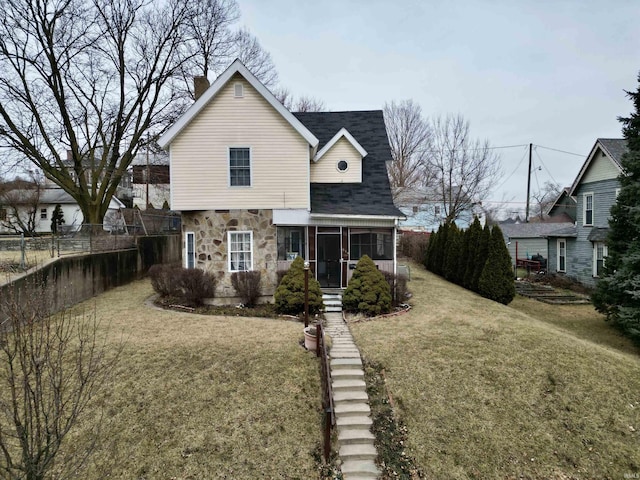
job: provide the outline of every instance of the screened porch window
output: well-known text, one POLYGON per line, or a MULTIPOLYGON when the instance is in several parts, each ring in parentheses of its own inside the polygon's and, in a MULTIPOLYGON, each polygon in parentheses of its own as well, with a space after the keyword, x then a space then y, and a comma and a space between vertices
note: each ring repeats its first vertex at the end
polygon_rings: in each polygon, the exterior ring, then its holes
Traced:
POLYGON ((352 229, 350 239, 351 248, 350 253, 350 259, 355 260, 360 259, 363 255, 367 255, 374 260, 393 260, 393 242, 391 230, 372 230, 352 229))
POLYGON ((277 238, 278 260, 293 260, 299 256, 305 259, 305 227, 277 227, 277 238))

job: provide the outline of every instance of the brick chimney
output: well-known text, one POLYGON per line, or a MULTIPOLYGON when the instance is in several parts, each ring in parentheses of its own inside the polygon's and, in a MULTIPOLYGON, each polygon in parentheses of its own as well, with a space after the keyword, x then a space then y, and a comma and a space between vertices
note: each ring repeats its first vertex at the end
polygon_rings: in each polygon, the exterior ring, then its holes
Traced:
POLYGON ((200 97, 208 88, 210 84, 206 76, 194 76, 194 93, 196 102, 200 97))

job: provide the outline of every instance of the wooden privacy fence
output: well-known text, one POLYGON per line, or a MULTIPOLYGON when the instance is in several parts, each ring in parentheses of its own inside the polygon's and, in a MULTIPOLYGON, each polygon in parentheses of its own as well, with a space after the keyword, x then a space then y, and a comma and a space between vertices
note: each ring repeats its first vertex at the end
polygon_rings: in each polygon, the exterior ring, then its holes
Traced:
POLYGON ((316 353, 320 360, 322 395, 322 404, 324 415, 324 426, 323 431, 324 435, 324 454, 325 462, 329 462, 331 451, 331 436, 332 430, 335 426, 335 416, 331 383, 331 377, 328 352, 326 346, 324 329, 321 323, 316 324, 317 336, 317 346, 316 353))

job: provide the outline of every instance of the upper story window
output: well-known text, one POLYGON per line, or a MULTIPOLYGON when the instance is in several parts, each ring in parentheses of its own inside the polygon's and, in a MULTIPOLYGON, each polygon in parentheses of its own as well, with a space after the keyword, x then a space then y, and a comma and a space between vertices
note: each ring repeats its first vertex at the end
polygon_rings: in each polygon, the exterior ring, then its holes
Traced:
POLYGON ((583 225, 588 226, 592 226, 594 219, 594 197, 593 193, 584 193, 583 217, 583 225))
POLYGON ((243 97, 243 84, 239 82, 234 84, 234 97, 239 98, 243 97))
POLYGON ((251 152, 249 147, 234 147, 229 149, 229 182, 230 186, 251 186, 251 152))
POLYGON ((437 206, 434 206, 434 214, 438 216, 441 214, 441 207, 439 205, 435 205, 437 206))
POLYGON ((341 172, 345 172, 348 170, 349 166, 348 162, 345 160, 339 160, 337 163, 337 170, 341 172))
POLYGON ((46 208, 42 208, 40 211, 40 218, 43 219, 47 219, 47 210, 46 208))

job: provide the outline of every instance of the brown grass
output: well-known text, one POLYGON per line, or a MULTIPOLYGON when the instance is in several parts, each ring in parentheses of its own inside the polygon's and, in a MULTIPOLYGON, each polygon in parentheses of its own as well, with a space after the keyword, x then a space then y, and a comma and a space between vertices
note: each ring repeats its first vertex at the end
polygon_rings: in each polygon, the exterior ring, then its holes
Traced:
MULTIPOLYGON (((160 310, 143 304, 152 291, 148 281, 141 281, 108 292, 77 308, 94 309, 102 321, 110 324, 110 334, 123 337, 125 344, 116 374, 102 402, 105 415, 101 444, 85 471, 78 472, 77 478, 176 479, 232 478, 237 479, 278 478, 315 478, 317 474, 313 454, 321 439, 319 408, 320 402, 318 366, 315 358, 298 345, 302 329, 299 323, 274 320, 204 316, 160 310)), ((82 448, 84 432, 80 429, 68 442, 61 458, 82 448)), ((100 414, 98 406, 90 415, 100 414)))
MULTIPOLYGON (((640 358, 627 342, 617 344, 610 339, 595 341, 597 316, 586 307, 582 312, 584 320, 593 326, 585 328, 570 310, 518 301, 511 307, 494 303, 451 284, 413 264, 411 288, 415 308, 406 315, 352 325, 352 330, 364 356, 383 365, 396 408, 409 429, 408 452, 429 478, 443 479, 496 478, 623 478, 624 474, 640 471, 640 358), (562 312, 555 321, 553 312, 562 312)), ((609 328, 603 321, 602 331, 609 328)))

